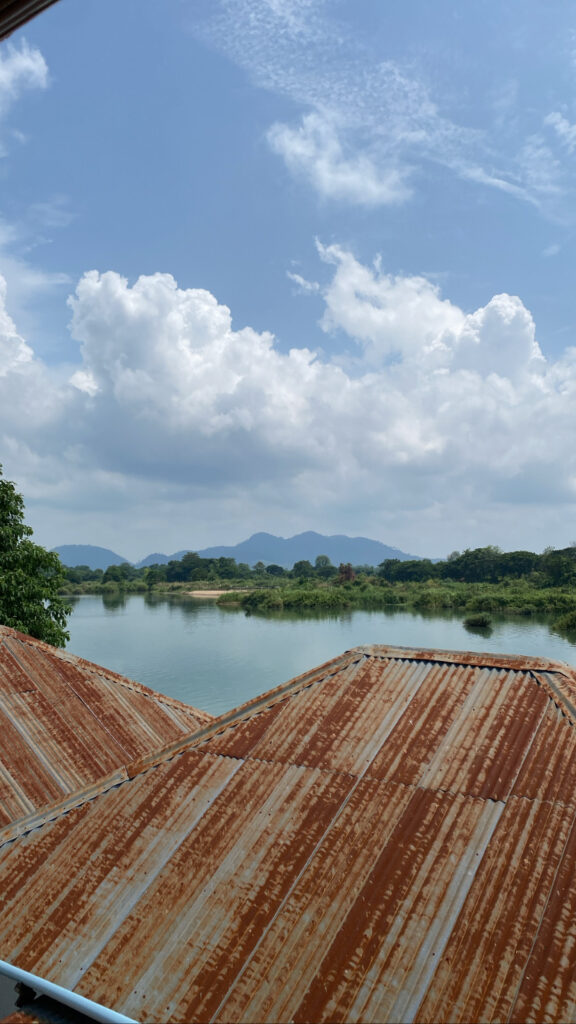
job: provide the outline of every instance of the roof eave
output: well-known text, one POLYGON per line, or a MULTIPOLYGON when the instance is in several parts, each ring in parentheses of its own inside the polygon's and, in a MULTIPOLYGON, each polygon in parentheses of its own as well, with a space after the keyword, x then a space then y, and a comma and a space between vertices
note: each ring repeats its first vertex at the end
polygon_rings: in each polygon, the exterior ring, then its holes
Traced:
POLYGON ((58 1, 56 0, 0 0, 0 41, 5 39, 37 15, 58 1))

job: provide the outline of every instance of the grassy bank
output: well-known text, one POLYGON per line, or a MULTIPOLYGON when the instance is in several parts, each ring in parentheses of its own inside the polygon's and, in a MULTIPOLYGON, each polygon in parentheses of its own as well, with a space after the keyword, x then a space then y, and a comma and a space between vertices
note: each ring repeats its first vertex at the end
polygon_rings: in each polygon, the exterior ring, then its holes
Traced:
POLYGON ((335 611, 355 609, 399 609, 434 612, 446 611, 461 614, 463 618, 488 616, 492 613, 519 616, 548 617, 557 631, 570 636, 576 634, 576 587, 544 587, 522 580, 497 583, 469 583, 450 581, 399 582, 393 583, 378 577, 370 576, 345 582, 309 580, 299 582, 267 579, 264 584, 247 591, 245 582, 214 578, 186 583, 159 583, 149 586, 141 580, 127 581, 123 583, 93 581, 66 585, 65 594, 71 597, 84 594, 111 596, 118 594, 145 593, 152 597, 185 595, 191 591, 221 589, 227 592, 217 599, 220 604, 235 604, 249 613, 263 614, 284 611, 335 611))
POLYGON ((224 580, 216 580, 212 579, 190 583, 160 583, 149 586, 145 581, 141 580, 114 582, 85 581, 81 583, 75 583, 67 582, 61 589, 62 596, 101 595, 121 593, 128 594, 177 595, 185 596, 192 591, 201 591, 224 590, 233 592, 242 588, 241 584, 224 580))
MULTIPOLYGON (((576 589, 566 587, 537 587, 524 582, 494 584, 426 581, 422 583, 391 583, 384 581, 356 581, 347 583, 309 584, 294 586, 278 586, 273 589, 251 591, 237 598, 241 607, 252 613, 288 610, 335 610, 355 608, 376 609, 403 608, 407 610, 452 611, 466 615, 495 613, 525 616, 554 616, 562 621, 570 613, 576 613, 576 589)), ((220 600, 228 601, 228 595, 220 600)))

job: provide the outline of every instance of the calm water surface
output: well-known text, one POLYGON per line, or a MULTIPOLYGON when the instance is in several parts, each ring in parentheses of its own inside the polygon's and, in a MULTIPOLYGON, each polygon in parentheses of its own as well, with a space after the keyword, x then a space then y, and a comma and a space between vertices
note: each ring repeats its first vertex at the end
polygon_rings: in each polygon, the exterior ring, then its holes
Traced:
POLYGON ((157 690, 217 715, 353 647, 364 643, 533 655, 556 659, 576 665, 576 646, 549 631, 547 624, 527 620, 495 620, 491 635, 466 631, 459 616, 390 611, 356 611, 310 617, 285 614, 272 617, 248 616, 242 611, 218 607, 213 601, 177 598, 149 598, 138 594, 119 600, 86 595, 74 600, 74 610, 69 622, 71 639, 67 650, 137 680, 157 690))

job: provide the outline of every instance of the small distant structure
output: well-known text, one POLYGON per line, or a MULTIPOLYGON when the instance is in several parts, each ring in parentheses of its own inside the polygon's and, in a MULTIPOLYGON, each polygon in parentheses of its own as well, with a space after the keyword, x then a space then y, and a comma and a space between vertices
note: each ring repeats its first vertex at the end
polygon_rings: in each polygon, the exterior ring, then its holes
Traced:
POLYGON ((576 1019, 576 960, 573 937, 576 896, 576 674, 568 665, 532 658, 370 646, 355 649, 128 763, 109 775, 0 829, 0 958, 37 978, 40 993, 44 979, 132 1020, 149 1022, 222 1021, 567 1021, 576 1019))

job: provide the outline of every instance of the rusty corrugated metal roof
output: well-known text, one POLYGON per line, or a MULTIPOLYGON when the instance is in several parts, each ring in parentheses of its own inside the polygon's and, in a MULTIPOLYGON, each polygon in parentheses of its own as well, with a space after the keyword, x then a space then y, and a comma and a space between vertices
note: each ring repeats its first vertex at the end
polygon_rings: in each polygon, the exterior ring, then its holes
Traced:
POLYGON ((573 922, 576 912, 576 676, 566 665, 535 659, 368 647, 353 651, 235 710, 57 805, 0 831, 0 957, 135 1018, 147 1021, 566 1021, 576 1019, 576 959, 573 922))
POLYGON ((4 39, 34 17, 56 2, 58 0, 0 0, 0 40, 4 39))
POLYGON ((189 733, 212 719, 210 715, 152 691, 117 674, 0 625, 0 827, 56 801, 97 780, 121 766, 189 733))

